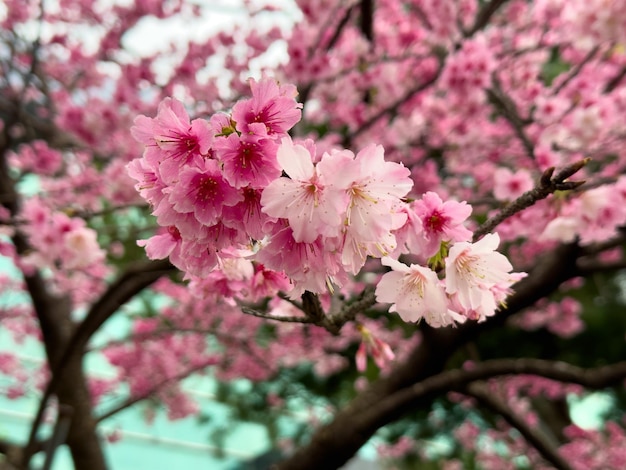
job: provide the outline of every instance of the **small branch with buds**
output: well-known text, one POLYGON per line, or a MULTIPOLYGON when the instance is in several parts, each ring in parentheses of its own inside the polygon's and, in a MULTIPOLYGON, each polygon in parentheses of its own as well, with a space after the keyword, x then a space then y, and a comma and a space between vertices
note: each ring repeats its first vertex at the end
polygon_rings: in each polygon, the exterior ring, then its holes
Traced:
POLYGON ((544 199, 551 194, 557 191, 563 191, 576 189, 585 183, 585 180, 577 181, 566 181, 566 179, 573 175, 586 165, 590 161, 589 157, 579 161, 565 167, 553 176, 555 169, 554 167, 549 168, 543 173, 537 186, 531 190, 526 192, 503 208, 498 214, 489 219, 484 223, 474 232, 473 241, 477 241, 482 236, 493 231, 494 228, 508 218, 521 211, 533 205, 540 200, 544 199))

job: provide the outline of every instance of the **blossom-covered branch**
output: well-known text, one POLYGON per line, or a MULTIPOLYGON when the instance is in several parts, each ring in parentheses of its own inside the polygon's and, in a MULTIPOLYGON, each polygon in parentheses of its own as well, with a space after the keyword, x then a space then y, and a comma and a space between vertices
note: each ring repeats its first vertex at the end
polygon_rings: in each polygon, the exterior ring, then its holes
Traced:
POLYGON ((206 369, 214 364, 215 360, 211 360, 204 363, 195 365, 181 372, 174 376, 165 378, 160 382, 156 384, 150 389, 139 395, 129 397, 110 409, 99 414, 96 418, 97 421, 102 421, 107 419, 143 400, 150 398, 152 396, 158 391, 170 384, 179 382, 184 379, 195 373, 206 369))
POLYGON ((502 418, 522 435, 540 454, 545 460, 554 466, 557 470, 571 470, 572 468, 566 459, 560 455, 557 449, 549 440, 540 428, 533 427, 517 414, 501 400, 485 389, 484 385, 479 382, 470 383, 466 388, 465 393, 478 401, 478 403, 502 418))

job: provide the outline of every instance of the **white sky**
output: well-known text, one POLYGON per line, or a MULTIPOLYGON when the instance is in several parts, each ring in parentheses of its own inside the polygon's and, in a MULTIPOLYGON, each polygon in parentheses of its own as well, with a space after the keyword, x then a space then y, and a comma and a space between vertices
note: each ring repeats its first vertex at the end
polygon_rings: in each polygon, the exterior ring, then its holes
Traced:
MULTIPOLYGON (((236 24, 262 30, 267 30, 276 25, 286 30, 290 29, 296 21, 301 18, 301 14, 296 5, 294 0, 273 0, 273 4, 279 7, 281 11, 259 14, 254 20, 254 24, 249 24, 248 18, 244 15, 245 11, 242 0, 223 0, 219 1, 203 0, 195 0, 194 3, 201 7, 203 14, 200 18, 187 18, 177 17, 161 20, 154 18, 144 18, 125 38, 125 46, 131 51, 141 55, 148 54, 167 49, 171 41, 182 40, 194 40, 198 42, 205 40, 220 30, 231 30, 236 24)), ((254 2, 262 5, 267 2, 254 2)))

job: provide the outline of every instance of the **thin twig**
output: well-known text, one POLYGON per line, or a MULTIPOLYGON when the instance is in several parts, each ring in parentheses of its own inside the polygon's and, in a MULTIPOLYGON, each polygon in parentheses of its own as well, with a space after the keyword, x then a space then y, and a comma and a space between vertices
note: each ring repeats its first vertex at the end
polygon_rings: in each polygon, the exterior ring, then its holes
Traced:
POLYGON ((287 316, 273 315, 256 310, 245 306, 241 307, 243 313, 267 320, 290 323, 312 324, 323 328, 333 334, 338 334, 343 326, 347 323, 355 320, 356 316, 372 306, 376 303, 375 295, 373 287, 367 287, 363 291, 357 298, 345 303, 338 312, 326 314, 323 310, 321 304, 317 295, 307 291, 303 294, 301 307, 299 307, 303 312, 305 316, 287 316))
POLYGON ((588 53, 575 67, 571 69, 566 78, 553 90, 552 94, 557 95, 571 80, 577 76, 585 65, 596 55, 599 50, 599 46, 594 46, 588 53))
POLYGON ((241 307, 241 311, 245 314, 253 316, 267 320, 283 322, 288 323, 297 323, 310 324, 315 322, 311 318, 304 316, 283 316, 266 314, 258 311, 251 308, 245 307, 241 307))
POLYGON ((526 121, 520 116, 516 105, 513 101, 502 89, 500 82, 494 73, 492 78, 493 84, 492 88, 486 90, 488 97, 491 102, 505 119, 510 123, 515 133, 522 144, 528 156, 534 161, 536 159, 534 145, 526 133, 524 128, 528 121, 526 121))

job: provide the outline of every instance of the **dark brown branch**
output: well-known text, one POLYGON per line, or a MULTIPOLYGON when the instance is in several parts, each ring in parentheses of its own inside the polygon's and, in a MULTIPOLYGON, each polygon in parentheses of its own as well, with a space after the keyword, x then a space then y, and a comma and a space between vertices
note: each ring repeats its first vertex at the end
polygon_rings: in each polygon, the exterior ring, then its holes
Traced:
POLYGON ((177 272, 176 268, 167 260, 157 260, 138 263, 128 267, 97 301, 92 305, 85 318, 78 328, 70 344, 74 344, 74 348, 83 349, 93 334, 123 305, 163 276, 177 272))
POLYGON ((263 319, 273 321, 283 322, 288 323, 296 323, 309 324, 316 323, 310 317, 302 316, 283 316, 267 314, 245 306, 241 307, 241 311, 245 314, 257 317, 263 319))
POLYGON ((354 5, 346 10, 338 25, 333 34, 326 47, 326 51, 330 51, 334 47, 341 36, 343 30, 349 21, 351 16, 354 9, 354 5))
MULTIPOLYGON (((343 413, 350 413, 351 418, 349 422, 331 422, 317 432, 308 446, 277 466, 275 470, 311 470, 319 468, 319 460, 313 458, 313 452, 320 452, 328 455, 323 468, 337 468, 344 464, 354 453, 351 439, 359 443, 367 441, 377 429, 393 421, 419 405, 429 404, 437 395, 451 391, 461 391, 470 383, 506 375, 521 374, 536 375, 561 382, 578 384, 596 390, 620 383, 626 376, 626 362, 590 369, 585 369, 562 362, 557 362, 534 359, 499 359, 481 363, 468 370, 458 369, 443 372, 425 379, 371 403, 365 408, 351 406, 343 413), (351 437, 342 435, 350 429, 351 437), (325 446, 324 452, 320 446, 325 446), (336 436, 342 436, 341 440, 336 436)), ((374 393, 370 391, 363 394, 374 393)))
POLYGON ((606 366, 586 369, 564 362, 525 358, 526 359, 496 359, 473 365, 471 369, 455 369, 441 373, 396 393, 381 401, 380 406, 389 413, 395 413, 398 409, 415 405, 419 400, 437 393, 461 389, 469 384, 478 380, 485 380, 501 376, 512 375, 534 375, 564 383, 577 384, 592 390, 600 390, 617 384, 626 378, 626 361, 621 362, 606 366))
POLYGON ((578 265, 578 269, 581 275, 586 277, 593 274, 604 272, 613 272, 624 269, 626 268, 626 260, 617 261, 613 262, 585 262, 581 260, 578 265))
MULTIPOLYGON (((36 419, 31 428, 31 435, 15 463, 18 468, 27 468, 30 460, 40 447, 36 437, 38 428, 46 407, 46 402, 53 391, 57 396, 60 406, 71 405, 75 412, 75 419, 71 421, 67 434, 67 441, 76 467, 83 467, 87 465, 95 470, 106 467, 103 453, 96 433, 86 380, 82 367, 81 357, 72 354, 63 359, 63 352, 66 348, 73 329, 71 317, 72 306, 69 297, 57 295, 50 290, 41 274, 36 270, 32 272, 23 272, 24 282, 38 320, 47 357, 48 365, 52 373, 51 382, 55 380, 58 385, 42 397, 36 419)), ((7 150, 13 147, 16 143, 9 132, 9 128, 19 122, 19 104, 7 113, 10 117, 6 122, 0 143, 0 189, 3 205, 14 218, 20 210, 20 199, 13 180, 10 175, 6 158, 7 150)), ((11 239, 19 255, 29 252, 30 248, 27 238, 17 229, 11 239)))
POLYGON ((0 439, 0 454, 4 456, 4 460, 9 464, 8 470, 10 470, 20 463, 22 460, 23 450, 21 446, 3 439, 0 439))
POLYGON ((486 390, 484 384, 476 383, 472 383, 466 387, 465 393, 476 399, 478 403, 506 420, 509 425, 518 430, 530 445, 534 447, 545 460, 554 466, 557 470, 571 470, 571 467, 566 460, 562 457, 546 435, 538 428, 531 427, 524 419, 519 416, 509 407, 499 399, 486 390))
POLYGON ((360 5, 360 14, 359 23, 360 31, 368 41, 372 44, 374 39, 374 0, 361 0, 360 5))
POLYGON ((622 80, 626 75, 626 66, 625 66, 620 69, 620 70, 606 85, 604 89, 604 93, 609 93, 613 91, 620 84, 622 80))
POLYGON ((581 256, 587 256, 596 255, 610 249, 622 246, 626 243, 626 231, 622 229, 619 235, 613 238, 608 240, 587 245, 581 248, 581 256))
POLYGON ((73 411, 72 407, 68 405, 60 404, 57 419, 50 440, 49 440, 45 450, 46 455, 42 470, 48 470, 51 468, 56 451, 58 447, 66 442, 67 434, 68 434, 72 419, 73 411))
POLYGON ((503 4, 507 2, 507 0, 493 0, 489 2, 484 4, 478 13, 474 24, 470 30, 466 34, 466 36, 471 36, 477 32, 485 27, 489 22, 491 18, 503 4))

